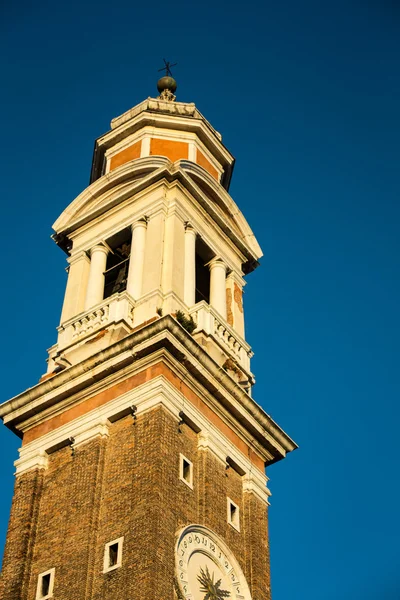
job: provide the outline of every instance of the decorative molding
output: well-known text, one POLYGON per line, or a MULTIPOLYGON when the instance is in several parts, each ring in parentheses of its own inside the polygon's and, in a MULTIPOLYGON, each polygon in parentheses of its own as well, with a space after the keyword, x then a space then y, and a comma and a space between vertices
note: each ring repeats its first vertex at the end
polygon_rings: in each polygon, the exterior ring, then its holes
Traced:
POLYGON ((14 465, 16 469, 15 475, 20 475, 23 473, 36 469, 47 469, 48 465, 48 455, 46 451, 41 448, 33 448, 25 452, 19 451, 21 457, 15 461, 14 465))
POLYGON ((237 248, 246 256, 247 260, 256 261, 263 254, 252 231, 243 215, 233 200, 220 184, 201 167, 195 163, 184 159, 172 163, 164 157, 150 156, 132 161, 118 167, 93 183, 72 202, 52 226, 58 234, 62 232, 69 234, 94 218, 127 200, 141 191, 147 194, 152 183, 165 179, 170 182, 178 180, 189 193, 196 197, 203 208, 232 241, 237 248), (234 225, 228 226, 227 215, 231 215, 234 225), (225 215, 221 206, 227 210, 225 215), (201 185, 207 189, 202 189, 197 182, 201 185), (110 190, 116 191, 110 194, 110 190), (124 184, 117 189, 120 184, 124 184))
MULTIPOLYGON (((90 238, 84 236, 84 245, 79 240, 79 238, 74 239, 73 233, 70 238, 74 240, 74 245, 78 251, 84 251, 104 239, 108 239, 122 230, 132 225, 133 222, 143 218, 143 206, 139 208, 132 207, 132 211, 129 215, 129 222, 125 216, 111 226, 90 238)), ((146 207, 146 215, 149 220, 160 214, 166 215, 168 210, 168 204, 164 196, 157 200, 151 197, 151 206, 146 207)), ((111 220, 121 210, 121 205, 109 209, 108 214, 111 220)), ((80 228, 80 236, 83 233, 89 233, 92 227, 92 223, 90 222, 80 228)), ((145 197, 146 193, 138 193, 135 197, 135 203, 145 197)), ((129 198, 128 202, 132 202, 132 198, 129 198)))
POLYGON ((133 329, 134 323, 134 314, 135 302, 128 292, 124 291, 113 295, 109 297, 87 310, 63 322, 57 327, 58 335, 58 340, 56 345, 52 348, 52 353, 66 350, 102 329, 121 322, 124 322, 128 331, 133 329))
MULTIPOLYGON (((227 449, 223 447, 218 438, 209 431, 205 430, 198 434, 198 450, 208 450, 214 454, 222 463, 226 464, 227 449)), ((221 440, 222 442, 222 435, 221 440)))
POLYGON ((103 418, 99 423, 91 424, 85 429, 78 430, 78 431, 73 433, 73 437, 74 441, 72 445, 73 449, 98 437, 103 438, 109 437, 109 426, 110 424, 107 419, 103 418))
POLYGON ((237 274, 239 273, 235 270, 230 270, 230 271, 227 275, 227 281, 231 279, 243 290, 247 283, 243 277, 244 276, 237 274))
MULTIPOLYGON (((76 404, 79 399, 92 396, 96 390, 103 390, 116 381, 125 379, 129 373, 138 372, 148 365, 161 360, 170 364, 175 371, 186 379, 200 397, 235 430, 244 441, 249 440, 251 446, 259 449, 259 455, 269 462, 278 460, 297 447, 287 434, 232 380, 208 354, 169 314, 129 334, 124 338, 78 364, 70 367, 10 400, 0 405, 0 415, 9 427, 22 431, 46 418, 53 412, 65 410, 66 406, 76 404)), ((191 406, 173 387, 177 419, 181 410, 191 406)))
MULTIPOLYGON (((72 438, 74 448, 99 436, 104 437, 109 435, 109 421, 113 421, 113 415, 127 414, 132 406, 136 407, 136 418, 162 405, 179 423, 183 412, 200 432, 198 436, 198 449, 203 450, 207 449, 214 453, 222 463, 226 464, 227 456, 231 456, 244 472, 250 472, 255 469, 250 460, 236 448, 234 444, 192 404, 167 380, 161 375, 131 390, 102 406, 96 408, 91 411, 23 446, 19 449, 20 457, 15 463, 17 474, 35 468, 47 468, 47 452, 59 446, 66 445, 72 438)), ((265 486, 267 479, 261 471, 258 479, 265 486)))
POLYGON ((194 104, 178 102, 170 103, 150 98, 111 121, 112 130, 107 133, 97 140, 99 146, 110 148, 123 137, 127 137, 144 128, 151 122, 151 126, 158 130, 163 129, 176 130, 186 133, 195 133, 208 149, 212 148, 222 162, 232 164, 234 159, 228 150, 222 145, 222 137, 196 108, 194 104), (146 114, 147 110, 151 114, 146 114))
POLYGON ((70 266, 76 262, 80 261, 78 260, 83 260, 90 264, 90 259, 86 251, 82 250, 77 250, 79 251, 72 251, 70 256, 67 258, 67 262, 68 262, 70 266))
POLYGON ((269 498, 272 494, 266 485, 267 478, 263 479, 252 469, 243 476, 243 493, 254 493, 257 497, 268 505, 270 505, 269 498))
POLYGON ((227 351, 246 373, 253 383, 254 377, 250 369, 250 360, 253 355, 251 348, 241 336, 227 322, 214 308, 204 301, 201 301, 189 309, 189 313, 197 324, 197 326, 194 332, 203 331, 214 339, 225 353, 227 351))

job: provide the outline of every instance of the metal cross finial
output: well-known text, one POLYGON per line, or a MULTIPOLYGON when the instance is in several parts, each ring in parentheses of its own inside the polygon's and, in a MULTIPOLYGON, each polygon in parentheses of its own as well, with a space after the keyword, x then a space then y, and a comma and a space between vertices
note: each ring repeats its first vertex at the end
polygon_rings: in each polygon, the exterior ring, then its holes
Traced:
POLYGON ((166 71, 166 76, 170 76, 172 77, 171 67, 173 67, 177 65, 177 63, 172 64, 168 61, 164 60, 166 59, 164 57, 163 59, 165 66, 157 71, 161 72, 159 71, 166 71))

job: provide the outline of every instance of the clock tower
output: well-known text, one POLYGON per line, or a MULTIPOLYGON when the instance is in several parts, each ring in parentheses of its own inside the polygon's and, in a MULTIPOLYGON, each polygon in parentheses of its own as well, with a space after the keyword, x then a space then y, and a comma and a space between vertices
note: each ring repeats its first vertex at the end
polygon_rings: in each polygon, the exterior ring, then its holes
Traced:
POLYGON ((257 267, 262 252, 249 225, 228 191, 235 159, 223 144, 221 136, 192 103, 176 102, 176 84, 167 67, 167 74, 158 81, 159 97, 149 98, 111 121, 111 130, 96 140, 89 186, 67 207, 54 224, 54 242, 67 254, 68 276, 56 342, 49 350, 47 371, 36 385, 0 405, 0 415, 6 426, 21 438, 14 493, 1 577, 0 596, 3 600, 98 600, 103 599, 270 600, 267 468, 297 446, 252 397, 251 349, 246 340, 242 294, 245 276, 257 267))

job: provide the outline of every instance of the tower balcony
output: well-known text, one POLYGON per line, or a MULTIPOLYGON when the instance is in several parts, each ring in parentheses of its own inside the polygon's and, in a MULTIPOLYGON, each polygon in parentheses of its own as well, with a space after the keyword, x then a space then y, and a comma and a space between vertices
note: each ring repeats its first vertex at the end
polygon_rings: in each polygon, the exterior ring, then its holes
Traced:
POLYGON ((63 349, 73 344, 86 338, 108 326, 123 323, 129 331, 133 328, 134 302, 131 296, 126 291, 112 295, 94 307, 61 324, 58 328, 58 350, 63 349))
MULTIPOLYGON (((57 343, 49 350, 48 373, 54 373, 58 366, 66 367, 75 364, 125 337, 137 326, 148 321, 149 317, 154 319, 154 306, 162 303, 161 298, 144 298, 137 303, 126 290, 112 295, 91 308, 65 321, 57 328, 58 334, 57 343)), ((206 348, 211 357, 228 371, 237 382, 247 380, 250 386, 255 382, 250 369, 250 360, 253 355, 251 348, 242 337, 219 313, 216 309, 205 301, 200 301, 187 311, 196 324, 192 335, 200 345, 206 348)))
POLYGON ((246 342, 219 314, 216 310, 205 301, 201 301, 194 306, 188 311, 190 315, 196 323, 196 328, 193 333, 194 337, 200 342, 200 337, 210 338, 215 342, 219 351, 219 357, 209 348, 211 356, 219 362, 220 358, 221 352, 234 362, 231 366, 235 370, 235 365, 244 371, 246 375, 253 379, 250 369, 250 360, 253 355, 251 348, 246 342))
POLYGON ((58 364, 74 364, 85 357, 122 338, 133 330, 135 302, 128 292, 124 291, 113 295, 105 299, 89 310, 80 313, 74 317, 64 322, 58 328, 58 343, 49 350, 48 372, 52 372, 58 364))

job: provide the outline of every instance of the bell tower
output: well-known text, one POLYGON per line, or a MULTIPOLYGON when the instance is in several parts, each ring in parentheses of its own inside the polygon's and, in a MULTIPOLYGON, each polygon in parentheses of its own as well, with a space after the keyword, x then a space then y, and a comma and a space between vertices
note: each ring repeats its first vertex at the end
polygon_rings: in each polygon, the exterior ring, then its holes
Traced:
POLYGON ((252 397, 251 349, 246 340, 242 292, 246 275, 257 267, 262 252, 246 220, 228 191, 235 159, 222 143, 222 137, 192 104, 175 101, 176 84, 167 65, 166 75, 158 81, 159 97, 148 99, 111 121, 111 130, 96 140, 89 186, 68 206, 54 224, 54 241, 67 254, 68 276, 56 343, 49 350, 47 371, 37 384, 0 406, 2 421, 21 439, 12 507, 1 575, 0 598, 6 600, 98 600, 112 597, 121 600, 157 599, 206 600, 270 600, 267 468, 297 446, 252 397))

